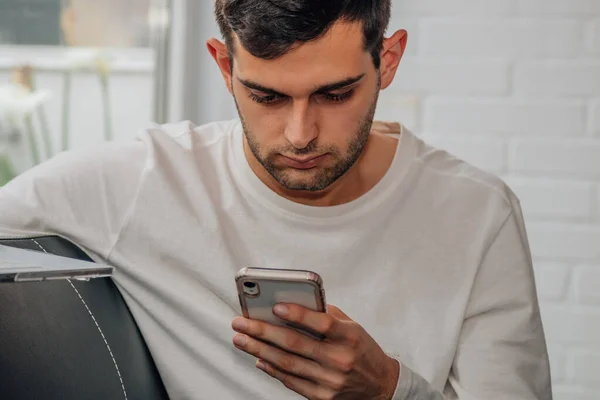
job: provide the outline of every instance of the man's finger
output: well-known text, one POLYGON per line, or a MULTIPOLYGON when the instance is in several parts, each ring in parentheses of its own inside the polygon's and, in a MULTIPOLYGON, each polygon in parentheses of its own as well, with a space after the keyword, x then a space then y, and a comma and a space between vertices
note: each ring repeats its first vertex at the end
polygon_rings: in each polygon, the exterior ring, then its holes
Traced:
POLYGON ((313 360, 321 365, 335 368, 339 368, 347 363, 348 355, 346 350, 342 347, 335 344, 317 340, 295 330, 283 327, 273 325, 260 321, 251 320, 239 317, 232 322, 232 328, 236 331, 250 336, 261 341, 275 346, 287 352, 295 354, 307 359, 313 360))
POLYGON ((278 304, 274 307, 273 311, 278 317, 297 325, 307 328, 311 331, 324 335, 328 340, 335 340, 344 339, 345 330, 342 322, 331 315, 313 311, 295 304, 278 304))
POLYGON ((335 318, 345 321, 353 321, 352 319, 341 310, 337 307, 332 305, 328 305, 328 314, 329 314, 335 318))
POLYGON ((256 367, 260 369, 272 377, 278 380, 289 389, 309 399, 318 398, 333 398, 333 393, 329 393, 331 390, 304 379, 285 373, 269 363, 259 359, 257 362, 256 367))
POLYGON ((324 354, 328 352, 329 348, 333 345, 312 338, 295 330, 289 328, 273 325, 260 321, 252 320, 239 317, 232 321, 232 327, 235 331, 246 334, 263 342, 272 344, 288 352, 296 354, 305 358, 321 362, 324 354))
POLYGON ((327 371, 320 365, 313 361, 287 352, 243 334, 239 334, 234 337, 234 345, 241 350, 273 365, 279 370, 289 374, 310 380, 314 382, 322 382, 322 379, 327 377, 327 371))

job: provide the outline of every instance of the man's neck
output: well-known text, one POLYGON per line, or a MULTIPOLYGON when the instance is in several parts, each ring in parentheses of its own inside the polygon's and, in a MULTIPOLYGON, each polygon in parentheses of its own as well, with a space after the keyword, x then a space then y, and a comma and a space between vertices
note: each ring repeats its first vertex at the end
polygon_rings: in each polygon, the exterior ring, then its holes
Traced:
POLYGON ((319 207, 333 206, 348 203, 359 198, 373 188, 383 177, 389 169, 395 156, 398 144, 398 140, 387 135, 372 131, 364 150, 354 166, 333 184, 325 190, 316 192, 292 190, 286 189, 275 180, 256 159, 244 139, 244 151, 249 164, 253 171, 264 184, 279 195, 291 201, 301 204, 319 207))

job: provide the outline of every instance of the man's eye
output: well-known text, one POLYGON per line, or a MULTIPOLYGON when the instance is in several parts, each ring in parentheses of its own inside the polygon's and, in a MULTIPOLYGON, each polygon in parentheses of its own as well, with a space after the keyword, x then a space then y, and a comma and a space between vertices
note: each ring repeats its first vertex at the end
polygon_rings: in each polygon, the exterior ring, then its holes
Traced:
MULTIPOLYGON (((354 93, 354 90, 350 90, 343 93, 338 94, 330 93, 322 93, 318 95, 327 102, 332 103, 343 103, 351 98, 354 93)), ((272 105, 276 104, 284 100, 284 97, 276 95, 269 95, 261 96, 249 91, 249 96, 251 100, 259 104, 272 105)))
POLYGON ((326 93, 322 93, 321 95, 326 101, 334 103, 342 103, 348 100, 353 96, 354 90, 349 90, 349 91, 339 94, 326 93))
POLYGON ((257 103, 262 104, 273 104, 283 99, 281 97, 276 95, 272 95, 260 96, 254 93, 250 92, 249 95, 250 98, 257 103))

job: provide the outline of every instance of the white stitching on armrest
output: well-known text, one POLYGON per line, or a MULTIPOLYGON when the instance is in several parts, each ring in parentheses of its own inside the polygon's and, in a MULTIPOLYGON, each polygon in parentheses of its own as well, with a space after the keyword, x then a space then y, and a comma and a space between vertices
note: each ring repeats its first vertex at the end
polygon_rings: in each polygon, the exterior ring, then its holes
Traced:
MULTIPOLYGON (((118 366, 111 349, 107 341, 103 332, 93 314, 82 297, 79 292, 70 280, 68 280, 69 283, 78 296, 88 312, 96 326, 104 342, 112 360, 116 370, 118 377, 120 381, 124 396, 125 400, 128 400, 127 393, 125 389, 123 380, 118 366)), ((43 246, 41 246, 35 239, 31 239, 40 249, 46 253, 48 253, 43 246)))

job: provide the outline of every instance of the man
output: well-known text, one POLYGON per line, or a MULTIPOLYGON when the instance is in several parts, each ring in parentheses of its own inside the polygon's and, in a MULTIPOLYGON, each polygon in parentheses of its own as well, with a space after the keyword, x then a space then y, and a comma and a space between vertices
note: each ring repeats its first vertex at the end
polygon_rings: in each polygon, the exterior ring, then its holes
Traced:
POLYGON ((403 29, 383 39, 390 16, 390 0, 276 0, 217 0, 215 10, 226 43, 211 38, 207 44, 237 105, 240 119, 197 127, 187 123, 154 127, 142 133, 138 142, 107 145, 87 152, 62 155, 16 179, 0 192, 0 229, 4 235, 58 234, 80 244, 97 259, 117 266, 116 280, 151 350, 172 399, 443 399, 551 399, 549 368, 526 234, 519 205, 513 193, 499 180, 429 146, 402 127, 399 139, 371 130, 379 91, 391 85, 408 39, 403 29), (325 341, 317 341, 294 331, 240 318, 234 280, 235 273, 244 266, 309 269, 322 275, 331 307, 327 315, 286 304, 279 316, 325 334, 325 341))

